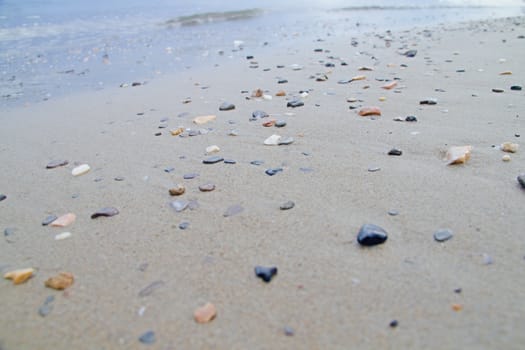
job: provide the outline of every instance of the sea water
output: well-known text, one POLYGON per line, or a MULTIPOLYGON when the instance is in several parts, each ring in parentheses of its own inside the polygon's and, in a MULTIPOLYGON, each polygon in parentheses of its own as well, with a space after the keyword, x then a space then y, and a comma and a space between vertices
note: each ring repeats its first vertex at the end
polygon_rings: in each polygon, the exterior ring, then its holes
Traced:
POLYGON ((292 0, 288 1, 266 0, 219 1, 205 0, 184 1, 154 0, 0 0, 0 107, 16 105, 45 100, 84 90, 102 89, 132 82, 143 82, 161 75, 219 62, 224 56, 293 47, 302 41, 334 35, 346 35, 350 38, 362 32, 392 30, 471 20, 524 15, 522 0, 479 1, 445 0, 394 1, 292 0))

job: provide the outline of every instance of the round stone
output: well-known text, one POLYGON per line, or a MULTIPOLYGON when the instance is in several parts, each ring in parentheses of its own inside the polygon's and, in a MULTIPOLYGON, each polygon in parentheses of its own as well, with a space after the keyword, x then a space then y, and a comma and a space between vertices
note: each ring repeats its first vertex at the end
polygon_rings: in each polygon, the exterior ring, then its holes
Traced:
POLYGON ((226 111, 235 109, 235 105, 231 103, 227 102, 225 102, 221 104, 219 108, 220 111, 226 111))
POLYGON ((282 204, 281 203, 280 209, 283 210, 287 210, 292 209, 295 205, 296 204, 292 201, 288 201, 286 202, 282 204))
POLYGON ((215 185, 211 183, 207 183, 199 186, 199 190, 203 192, 209 192, 214 190, 215 189, 215 185))
POLYGON ((358 243, 364 246, 372 246, 384 243, 388 237, 387 233, 384 229, 379 226, 372 224, 364 224, 360 229, 358 233, 357 239, 358 243))
POLYGON ((182 184, 178 184, 174 187, 169 189, 169 194, 173 196, 177 196, 181 195, 185 192, 185 188, 182 184))
POLYGON ((286 122, 282 120, 279 120, 275 122, 275 127, 279 127, 278 128, 286 126, 287 124, 286 122))
POLYGON ((183 222, 181 223, 180 223, 178 227, 180 228, 178 229, 185 230, 188 228, 189 228, 190 224, 189 222, 183 222))
POLYGON ((434 234, 434 239, 439 242, 443 242, 448 240, 452 238, 453 236, 453 232, 449 229, 438 229, 434 234))

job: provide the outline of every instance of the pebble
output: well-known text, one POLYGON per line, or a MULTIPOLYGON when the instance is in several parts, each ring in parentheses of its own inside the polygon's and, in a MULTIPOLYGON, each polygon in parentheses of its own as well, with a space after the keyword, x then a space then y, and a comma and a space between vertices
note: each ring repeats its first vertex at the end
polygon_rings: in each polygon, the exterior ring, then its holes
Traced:
POLYGON ((443 242, 448 240, 452 238, 453 236, 453 232, 449 229, 440 229, 433 233, 433 235, 435 240, 439 242, 443 242))
POLYGON ((272 267, 256 266, 254 269, 255 275, 263 280, 264 282, 269 283, 272 279, 278 272, 278 271, 277 267, 272 267))
POLYGON ((170 206, 177 212, 181 212, 183 211, 188 207, 189 203, 188 201, 178 200, 170 202, 170 206))
POLYGON ((285 326, 283 329, 284 334, 287 336, 294 336, 295 332, 293 328, 288 326, 285 326))
POLYGON ((19 269, 11 271, 8 272, 4 274, 4 278, 6 279, 10 279, 12 280, 14 285, 17 285, 25 282, 32 276, 35 271, 33 268, 25 268, 23 269, 19 269))
POLYGON ((172 136, 177 136, 183 133, 184 132, 184 128, 180 127, 176 129, 171 129, 170 132, 172 136))
POLYGON ((502 161, 509 162, 511 159, 511 157, 507 154, 506 154, 502 156, 502 161))
POLYGON ((73 284, 74 280, 74 275, 68 272, 61 272, 56 276, 52 277, 45 281, 45 285, 46 287, 58 290, 63 290, 69 287, 73 284))
POLYGON ((267 127, 269 127, 274 126, 276 121, 274 120, 270 120, 265 122, 262 124, 262 126, 267 127))
POLYGON ((282 90, 281 90, 279 91, 275 94, 275 95, 279 97, 286 96, 286 92, 282 90))
POLYGON ((400 156, 402 155, 402 151, 398 149, 395 148, 391 149, 388 153, 388 155, 395 156, 400 156))
POLYGON ((358 233, 357 239, 358 243, 364 246, 372 246, 384 243, 388 237, 387 232, 382 228, 376 225, 372 224, 364 224, 360 229, 358 233))
POLYGON ((283 168, 269 168, 271 169, 267 169, 265 172, 267 175, 272 176, 276 175, 278 173, 283 171, 283 168))
POLYGON ((79 176, 85 174, 90 171, 90 166, 87 164, 83 164, 79 166, 74 168, 71 173, 72 173, 73 176, 79 176))
POLYGON ((44 226, 46 226, 50 224, 58 218, 56 215, 50 215, 48 216, 43 220, 41 224, 44 226))
POLYGON ((383 89, 389 90, 397 86, 397 81, 392 81, 394 82, 391 82, 382 86, 383 89))
POLYGON ((210 183, 208 183, 199 186, 199 190, 202 192, 209 192, 214 190, 215 189, 215 185, 210 183))
POLYGON ((504 89, 497 88, 493 88, 492 91, 492 92, 497 93, 503 93, 504 91, 504 89))
POLYGON ((125 180, 125 178, 121 176, 118 176, 114 178, 114 180, 120 182, 125 180))
POLYGON ((276 135, 274 134, 269 137, 263 142, 264 144, 269 146, 278 145, 280 141, 281 137, 282 136, 276 135))
POLYGON ((195 173, 188 173, 183 175, 183 179, 188 180, 193 179, 199 176, 199 174, 195 173))
POLYGON ((154 343, 155 343, 156 339, 155 333, 152 331, 147 331, 139 337, 139 341, 144 344, 150 345, 154 343))
POLYGON ((294 138, 292 137, 286 137, 288 138, 281 139, 278 141, 278 145, 289 145, 293 143, 294 142, 294 138))
POLYGON ((160 288, 165 285, 165 282, 161 280, 156 280, 145 287, 139 291, 138 295, 139 297, 143 297, 151 295, 154 291, 160 288))
POLYGON ((188 228, 189 228, 190 224, 189 222, 181 222, 178 227, 180 228, 178 229, 185 230, 188 228))
POLYGON ((437 99, 433 98, 429 98, 429 99, 422 100, 420 101, 420 105, 436 105, 437 103, 437 99))
POLYGON ((223 102, 219 107, 219 110, 222 111, 226 111, 233 110, 235 109, 235 105, 231 103, 227 102, 223 102))
POLYGON ((522 186, 521 187, 525 189, 525 174, 522 174, 517 177, 517 178, 518 183, 522 186))
POLYGON ((197 323, 207 323, 211 321, 216 317, 217 313, 216 307, 211 303, 209 302, 204 305, 198 308, 194 311, 194 318, 197 323))
POLYGON ((236 204, 227 208, 227 209, 223 215, 224 217, 228 217, 236 215, 244 211, 244 208, 241 206, 237 204, 236 204))
POLYGON ((207 115, 205 116, 200 116, 193 119, 193 123, 200 125, 205 124, 216 119, 216 116, 214 115, 207 115))
POLYGON ((105 207, 98 210, 94 213, 91 215, 91 219, 93 219, 97 218, 101 216, 106 217, 111 217, 116 215, 119 214, 119 210, 117 208, 113 207, 105 207))
POLYGON ((220 148, 216 145, 210 145, 212 146, 208 146, 205 150, 207 154, 211 154, 216 153, 220 151, 220 148))
POLYGON ((295 108, 298 107, 304 106, 304 102, 299 100, 292 100, 287 103, 287 107, 295 108))
POLYGON ((409 50, 407 51, 403 54, 404 56, 412 58, 416 56, 418 51, 416 50, 409 50))
POLYGON ((4 236, 8 237, 9 236, 10 236, 14 234, 16 229, 14 228, 5 228, 4 232, 4 236))
POLYGON ((265 112, 261 110, 257 110, 253 112, 252 113, 252 118, 249 120, 254 120, 268 117, 269 116, 268 113, 265 112))
POLYGON ((253 160, 255 161, 251 161, 250 164, 254 165, 259 166, 265 163, 263 162, 265 161, 257 160, 253 160))
POLYGON ((0 201, 2 201, 6 199, 8 197, 4 194, 0 194, 0 201))
POLYGON ((73 223, 76 219, 76 215, 72 213, 68 213, 59 217, 50 224, 53 227, 65 227, 73 223))
POLYGON ((276 127, 280 128, 286 126, 287 124, 286 122, 282 120, 279 120, 275 122, 275 127, 276 127))
POLYGON ((295 205, 296 204, 292 201, 288 201, 280 205, 280 209, 283 210, 287 210, 292 209, 295 205))
POLYGON ((236 161, 231 159, 225 159, 224 162, 226 164, 236 164, 236 161))
POLYGON ((65 232, 55 235, 54 239, 57 240, 63 240, 68 238, 72 236, 71 232, 65 232))
POLYGON ((456 303, 455 303, 451 305, 451 307, 454 311, 458 312, 462 310, 463 309, 463 305, 456 303))
POLYGON ((64 166, 70 163, 69 162, 68 160, 54 160, 50 162, 46 165, 47 170, 48 169, 53 169, 59 167, 64 166))
POLYGON ((462 164, 466 162, 466 161, 470 159, 470 155, 472 150, 472 146, 468 145, 469 146, 454 146, 449 148, 446 154, 446 160, 448 165, 458 164, 462 164))
POLYGON ((213 164, 224 161, 224 158, 219 156, 214 156, 207 158, 202 161, 205 164, 213 164))
POLYGON ((43 304, 39 307, 38 312, 40 316, 45 317, 51 312, 53 307, 52 304, 55 299, 56 298, 52 295, 46 298, 43 304))
POLYGON ((390 327, 392 328, 396 328, 398 326, 399 322, 396 320, 392 320, 389 324, 390 327))
POLYGON ((399 213, 397 210, 389 210, 388 213, 388 215, 392 216, 396 216, 400 214, 399 213))
POLYGON ((379 107, 371 106, 373 107, 363 107, 363 108, 359 110, 358 114, 361 116, 381 116, 381 111, 379 107))
POLYGON ((487 253, 483 253, 482 255, 483 259, 483 264, 486 265, 490 265, 494 263, 493 258, 488 254, 487 253))
POLYGON ((405 119, 405 121, 410 122, 417 122, 417 117, 415 116, 407 116, 405 119))
POLYGON ((278 79, 278 84, 283 84, 288 83, 288 80, 286 79, 280 79, 279 81, 278 79))
POLYGON ((379 167, 370 167, 369 169, 368 167, 368 172, 376 172, 381 170, 381 168, 379 167))
POLYGON ((519 145, 516 143, 508 142, 504 142, 500 147, 502 151, 512 153, 516 153, 518 150, 519 149, 519 145))
POLYGON ((178 184, 174 187, 169 189, 169 194, 172 196, 178 196, 184 194, 185 190, 185 188, 182 184, 178 184))
POLYGON ((516 85, 514 85, 510 87, 510 90, 515 91, 520 91, 522 90, 522 86, 516 85))

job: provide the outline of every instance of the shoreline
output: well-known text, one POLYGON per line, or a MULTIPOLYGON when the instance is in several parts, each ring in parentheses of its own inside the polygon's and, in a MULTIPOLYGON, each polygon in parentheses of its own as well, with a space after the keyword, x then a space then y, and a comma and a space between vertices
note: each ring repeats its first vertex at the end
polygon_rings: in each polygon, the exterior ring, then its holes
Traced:
POLYGON ((0 117, 0 159, 4 167, 0 191, 8 197, 1 202, 0 227, 12 229, 0 245, 2 273, 31 265, 38 272, 21 286, 4 279, 0 288, 6 316, 0 321, 0 344, 3 349, 30 348, 80 349, 143 347, 138 338, 150 329, 156 333, 155 349, 184 348, 392 348, 466 349, 491 348, 518 349, 524 343, 525 305, 521 300, 524 255, 522 202, 525 196, 515 177, 525 172, 523 150, 510 154, 511 162, 503 162, 499 144, 509 141, 522 144, 525 126, 520 112, 525 108, 524 92, 509 90, 512 85, 524 85, 525 17, 368 34, 355 39, 339 36, 277 52, 270 48, 250 59, 238 57, 222 65, 161 77, 141 86, 78 94, 26 107, 7 109, 0 117), (382 246, 363 248, 356 243, 357 231, 368 222, 386 229, 390 238, 382 246), (447 166, 442 159, 449 146, 473 145, 472 158, 462 165, 447 166), (62 271, 72 272, 76 282, 62 293, 45 288, 44 281, 62 271), (76 223, 66 228, 43 227, 40 222, 49 214, 76 213, 76 223), (215 304, 219 314, 205 326, 193 321, 193 311, 207 302, 215 304), (264 120, 248 121, 256 109, 288 124, 282 128, 260 126, 264 120), (268 284, 255 277, 253 270, 258 265, 278 267, 278 275, 268 284), (291 145, 265 146, 262 142, 273 134, 295 138, 291 145), (371 104, 381 107, 381 117, 361 118, 356 111, 371 104), (443 243, 434 242, 433 233, 441 227, 453 230, 453 239, 443 243), (111 205, 121 212, 114 217, 91 219, 93 212, 111 205), (199 207, 176 212, 168 204, 176 200, 196 201, 199 207), (201 161, 213 155, 235 160, 236 164, 205 164, 201 161), (181 127, 202 132, 196 136, 171 136, 169 130, 181 127), (91 165, 91 172, 74 178, 70 170, 82 162, 91 165), (54 295, 51 312, 42 318, 37 312, 48 296, 54 295), (286 102, 308 90, 303 107, 289 108, 286 102), (216 114, 217 120, 201 126, 192 122, 196 116, 216 114), (179 182, 187 188, 181 197, 171 197, 167 190, 179 182), (54 159, 69 159, 68 166, 44 169, 54 159), (257 88, 272 96, 271 100, 250 97, 257 88), (245 210, 228 218, 223 215, 234 204, 245 210), (223 101, 235 104, 234 111, 218 111, 223 101), (217 154, 207 155, 205 149, 212 144, 221 147, 217 154), (393 121, 411 115, 417 116, 417 123, 393 121), (339 81, 361 75, 367 78, 340 85, 339 81), (212 192, 200 192, 199 185, 214 183, 212 192), (59 242, 53 238, 66 230, 72 236, 59 242), (437 105, 420 105, 420 100, 437 98, 437 105), (278 209, 287 200, 296 203, 291 210, 278 209), (148 296, 139 292, 161 280, 148 296), (394 147, 404 151, 399 157, 386 154, 394 147), (399 54, 410 50, 419 51, 413 59, 399 54), (380 87, 394 80, 398 85, 389 91, 380 87), (265 169, 283 168, 270 177, 265 169), (279 90, 286 90, 286 97, 275 96, 279 90), (182 178, 197 172, 196 179, 182 178), (358 71, 364 65, 373 71, 358 71), (188 221, 187 230, 178 226, 188 221))

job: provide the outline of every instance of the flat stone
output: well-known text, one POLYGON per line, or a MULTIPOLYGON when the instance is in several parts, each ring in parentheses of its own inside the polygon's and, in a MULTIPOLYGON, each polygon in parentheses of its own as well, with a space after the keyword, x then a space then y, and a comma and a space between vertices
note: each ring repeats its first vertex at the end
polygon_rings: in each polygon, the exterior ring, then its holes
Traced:
POLYGON ((402 151, 398 149, 395 148, 391 149, 388 153, 388 155, 395 156, 400 156, 402 155, 402 151))
POLYGON ((206 183, 208 184, 203 184, 199 186, 199 190, 202 192, 209 192, 214 190, 215 189, 215 185, 211 183, 206 183))
POLYGON ((417 117, 415 116, 407 116, 405 119, 405 121, 410 122, 417 122, 417 117))
POLYGON ((212 145, 207 147, 206 148, 205 150, 207 154, 211 154, 216 153, 220 151, 220 148, 216 145, 212 145))
POLYGON ((186 230, 188 227, 189 229, 190 223, 188 222, 182 222, 178 225, 179 229, 184 230, 186 230))
POLYGON ((6 237, 14 235, 14 234, 16 230, 15 228, 9 227, 4 229, 4 236, 6 237))
POLYGON ((525 189, 525 174, 522 174, 517 177, 517 178, 518 183, 522 186, 521 187, 525 189))
POLYGON ((269 283, 272 279, 278 272, 278 271, 277 267, 272 267, 256 266, 254 269, 255 275, 263 280, 264 282, 269 283))
POLYGON ((299 100, 292 100, 287 103, 287 107, 295 108, 298 107, 304 106, 304 102, 299 100))
POLYGON ((277 135, 273 134, 275 135, 272 135, 265 140, 263 141, 264 145, 272 146, 274 145, 278 145, 281 139, 281 136, 277 135))
POLYGON ((278 84, 283 84, 288 83, 288 80, 286 79, 280 79, 279 81, 278 79, 278 84))
POLYGON ((200 125, 213 121, 217 118, 216 117, 215 115, 207 115, 205 116, 200 116, 193 119, 193 123, 200 125))
POLYGON ((223 215, 225 217, 230 217, 238 214, 244 211, 244 208, 241 206, 237 204, 236 204, 227 208, 227 209, 223 215))
POLYGON ((4 194, 0 194, 0 201, 2 201, 6 199, 8 197, 4 194))
POLYGON ((361 116, 365 117, 368 116, 381 116, 381 111, 379 107, 371 106, 367 107, 364 107, 360 109, 358 113, 360 117, 361 116))
POLYGON ((197 173, 188 173, 183 175, 183 179, 184 179, 188 180, 193 179, 199 176, 199 174, 197 173))
POLYGON ((292 137, 285 137, 287 138, 282 138, 278 141, 278 145, 289 145, 293 143, 294 142, 294 138, 292 137))
POLYGON ((48 169, 53 169, 59 167, 64 166, 70 163, 69 162, 68 160, 54 160, 50 162, 46 165, 47 170, 48 169))
POLYGON ((119 214, 119 210, 117 208, 113 207, 105 207, 98 210, 94 213, 91 215, 91 219, 94 219, 102 216, 105 217, 111 217, 116 215, 119 214))
POLYGON ((90 166, 87 164, 82 164, 82 165, 75 167, 71 172, 74 177, 79 176, 85 174, 90 171, 90 166))
POLYGON ((58 241, 60 240, 64 240, 71 237, 72 235, 72 233, 70 232, 65 232, 55 235, 54 239, 58 241))
POLYGON ((73 284, 74 280, 74 275, 68 272, 61 272, 56 276, 52 277, 45 281, 45 286, 56 290, 63 290, 69 287, 73 284))
POLYGON ((115 181, 120 182, 125 180, 125 178, 121 176, 118 176, 114 178, 115 181))
POLYGON ((207 158, 203 160, 203 163, 206 164, 213 164, 224 161, 224 158, 219 156, 213 156, 208 158, 207 158))
POLYGON ((265 163, 263 162, 265 161, 257 160, 253 160, 255 161, 251 161, 250 164, 254 165, 259 166, 265 163))
POLYGON ((492 92, 497 93, 503 93, 504 91, 504 89, 497 88, 493 88, 492 91, 492 92))
POLYGON ((73 223, 76 219, 76 215, 72 213, 68 213, 59 217, 50 224, 51 226, 56 227, 65 227, 73 223))
POLYGON ((382 228, 376 225, 372 224, 364 224, 360 229, 358 233, 357 239, 358 243, 364 246, 372 246, 384 243, 388 237, 387 232, 382 228))
POLYGON ((449 229, 440 229, 433 233, 433 235, 435 240, 439 242, 443 242, 448 240, 452 238, 453 236, 453 232, 449 229))
POLYGON ((170 206, 177 212, 181 212, 185 210, 188 207, 189 203, 188 201, 181 200, 178 200, 170 202, 170 206))
POLYGON ((433 98, 429 98, 429 99, 422 100, 420 101, 420 105, 436 105, 437 103, 437 99, 433 98))
POLYGON ((292 201, 288 201, 280 205, 280 209, 283 210, 287 210, 292 209, 295 205, 296 204, 292 201))
POLYGON ((287 124, 286 122, 282 120, 279 120, 275 122, 275 127, 276 127, 280 128, 286 126, 287 124))
POLYGON ((287 336, 293 336, 295 333, 294 329, 291 327, 287 326, 286 325, 283 329, 284 334, 287 336))
POLYGON ((510 87, 510 90, 515 91, 520 91, 522 90, 522 86, 516 85, 514 85, 510 87))
POLYGON ((404 56, 412 58, 416 56, 418 51, 416 50, 409 50, 407 51, 403 54, 404 56))
POLYGON ((219 110, 222 111, 227 111, 235 109, 235 105, 231 103, 227 102, 224 102, 219 106, 219 110))
POLYGON ((144 344, 149 345, 155 343, 156 339, 155 333, 152 331, 147 331, 139 337, 139 341, 144 344))
POLYGON ((236 164, 236 161, 232 159, 225 159, 224 162, 226 164, 236 164))
POLYGON ((369 169, 368 167, 368 172, 376 172, 381 170, 381 168, 379 167, 370 167, 369 169))
POLYGON ((388 213, 388 215, 393 216, 397 216, 399 215, 399 211, 395 210, 389 210, 388 213))
POLYGON ((51 215, 47 216, 42 222, 42 225, 45 226, 46 226, 50 224, 58 218, 56 215, 51 215))
POLYGON ((270 168, 265 171, 266 174, 270 176, 273 176, 278 173, 283 171, 283 168, 270 168))
POLYGON ((151 295, 153 292, 162 287, 165 285, 165 282, 161 280, 156 280, 145 287, 139 291, 138 296, 141 297, 145 297, 151 295))

